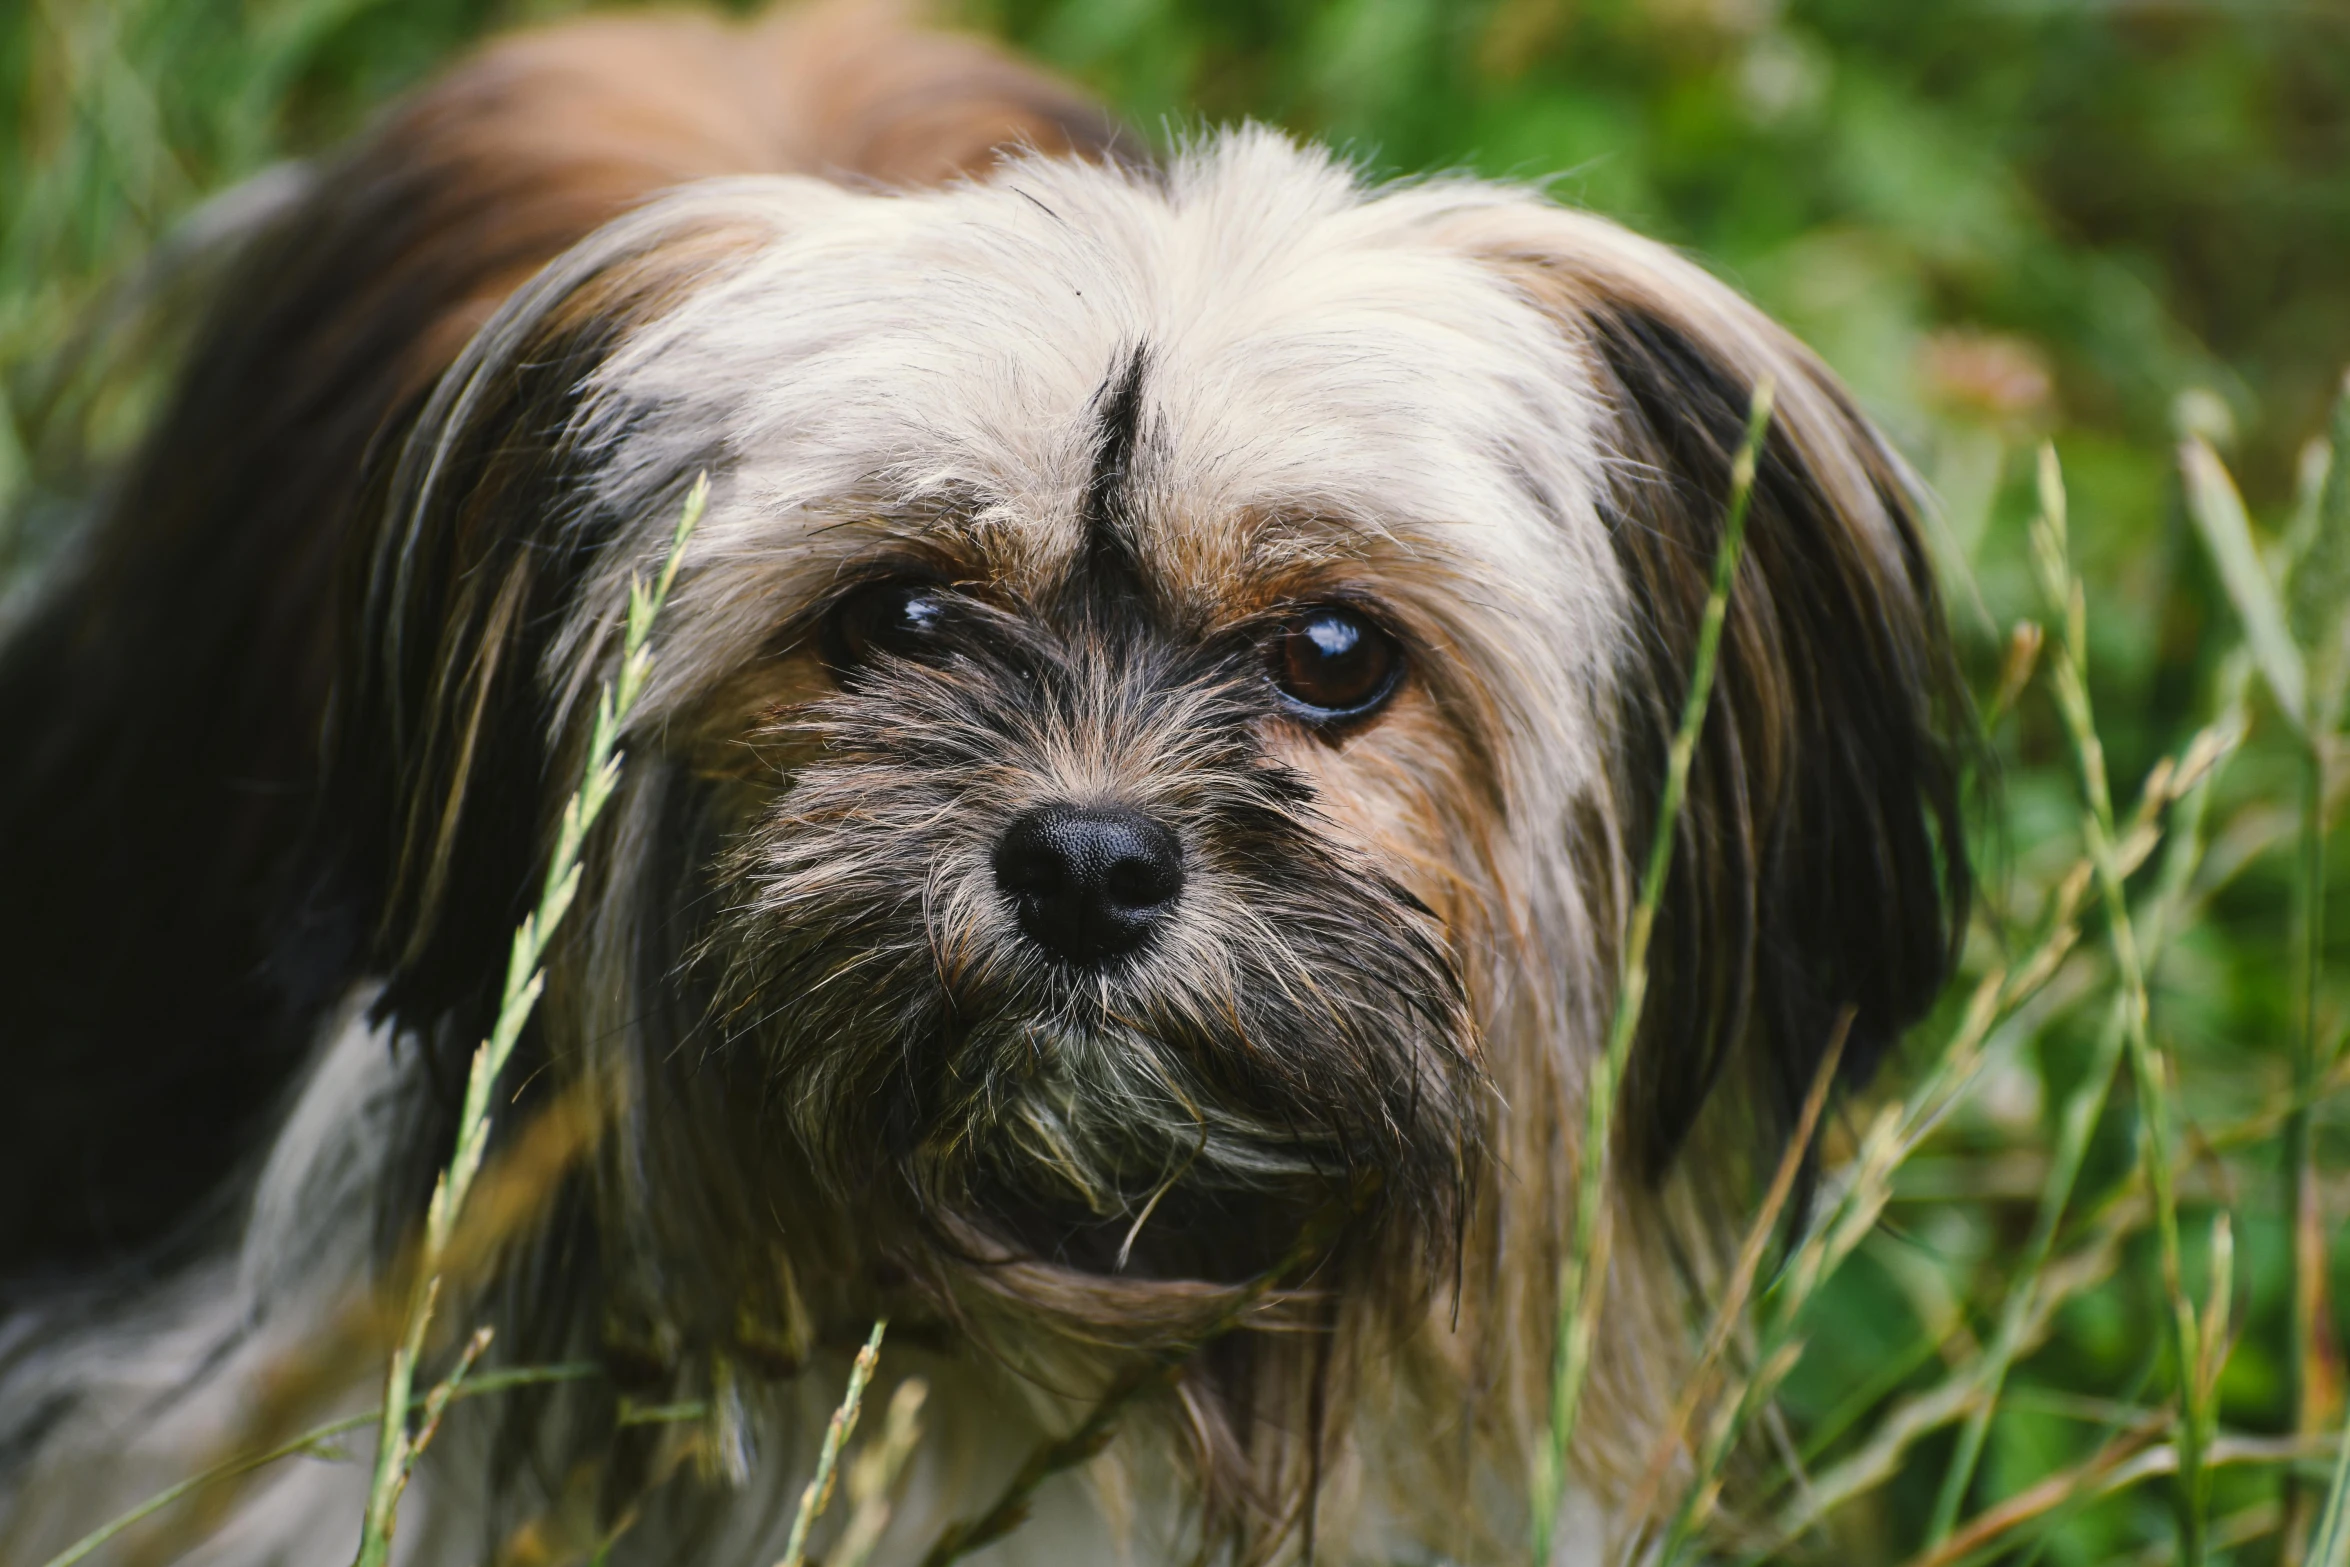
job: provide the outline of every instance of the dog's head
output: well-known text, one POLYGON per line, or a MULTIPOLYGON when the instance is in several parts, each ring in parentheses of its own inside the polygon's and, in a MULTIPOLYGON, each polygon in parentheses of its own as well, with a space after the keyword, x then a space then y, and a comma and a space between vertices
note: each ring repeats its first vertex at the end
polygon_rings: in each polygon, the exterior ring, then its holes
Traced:
POLYGON ((1039 159, 933 194, 877 195, 784 178, 696 188, 620 222, 559 262, 502 310, 447 379, 393 479, 346 724, 381 798, 389 1009, 470 1038, 571 777, 631 574, 656 569, 686 486, 707 470, 714 494, 657 637, 658 664, 544 1024, 559 1061, 615 1060, 634 1089, 614 1190, 634 1235, 721 1250, 779 1231, 841 1267, 951 1279, 1115 1333, 1170 1296, 1256 1275, 1336 1209, 1335 1278, 1394 1305, 1512 1275, 1546 1289, 1563 1226, 1574 1109, 1612 1001, 1618 941, 1681 699, 1750 389, 1767 374, 1780 388, 1714 704, 1692 779, 1626 1125, 1632 1165, 1658 1176, 1724 1081, 1753 1125, 1779 1127, 1848 1003, 1862 1070, 1940 983, 1962 884, 1946 726, 1950 660, 1902 472, 1815 361, 1718 282, 1659 248, 1513 189, 1451 181, 1376 191, 1267 132, 1212 139, 1155 174, 1039 159))

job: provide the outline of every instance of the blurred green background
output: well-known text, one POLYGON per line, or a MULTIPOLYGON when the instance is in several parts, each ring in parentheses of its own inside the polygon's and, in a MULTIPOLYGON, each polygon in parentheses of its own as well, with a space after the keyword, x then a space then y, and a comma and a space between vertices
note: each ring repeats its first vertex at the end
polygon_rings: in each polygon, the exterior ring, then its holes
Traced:
MULTIPOLYGON (((2350 6, 2305 0, 1374 0, 968 0, 959 11, 1094 85, 1147 131, 1251 114, 1334 140, 1383 173, 1458 167, 1533 181, 1691 250, 1812 340, 1939 479, 1963 535, 1981 511, 1989 466, 1970 434, 2056 430, 2112 462, 2119 447, 2159 448, 2178 392, 2208 388, 2243 435, 2235 466, 2255 498, 2280 500, 2350 343, 2350 6)), ((476 0, 15 0, 0 15, 0 356, 17 382, 104 280, 119 275, 193 200, 276 159, 320 147, 474 36, 569 7, 476 0)), ((22 472, 23 451, 0 457, 0 484, 22 472)))
MULTIPOLYGON (((1682 246, 1796 328, 1844 375, 1942 497, 1937 543, 1968 664, 1988 693, 2012 622, 2044 616, 2024 548, 2033 449, 2052 438, 2071 484, 2074 558, 2088 584, 2091 684, 2120 795, 2207 719, 2237 627, 2180 500, 2175 438, 2204 434, 2227 456, 2272 556, 2350 353, 2350 4, 2247 0, 970 0, 956 12, 1090 83, 1149 132, 1250 115, 1333 140, 1381 174, 1458 168, 1529 181, 1682 246)), ((477 35, 570 8, 477 0, 9 0, 0 7, 0 590, 70 525, 72 498, 135 431, 155 392, 157 356, 106 307, 115 288, 200 199, 280 159, 323 147, 477 35)), ((2204 1140, 2284 1093, 2297 1007, 2291 970, 2295 751, 2255 696, 2253 742, 2218 785, 2190 923, 2155 972, 2156 1035, 2178 1061, 2192 1286, 2213 1213, 2234 1216, 2236 1346, 2221 1382, 2221 1425, 2254 1438, 2284 1430, 2288 1261, 2274 1135, 2215 1152, 2204 1140)), ((2004 1036, 1975 1095, 1907 1169, 1889 1221, 1812 1305, 1813 1347, 1790 1383, 1762 1497, 1785 1496, 1791 1454, 1815 1468, 1852 1451, 1887 1411, 1963 1363, 1988 1329, 2037 1192, 2056 1103, 2080 1073, 2099 1010, 2094 930, 2043 1018, 2004 1036)), ((2141 1224, 2117 1265, 2077 1286, 2014 1379, 1969 1501, 1979 1511, 2062 1473, 2176 1382, 2162 1358, 2161 1297, 2141 1224)), ((2054 706, 2035 689, 2002 722, 1983 842, 1989 908, 1971 962, 1988 963, 2079 851, 2076 781, 2054 706)), ((2092 1500, 2084 1490, 1974 1559, 2076 1563, 2171 1559, 2172 1501, 2159 1483, 2092 1500)), ((1916 1551, 1951 1444, 1934 1430, 1798 1552, 1823 1561, 1902 1561, 1916 1551)), ((2279 1561, 2277 1465, 2219 1472, 2221 1560, 2279 1561)), ((2100 1127, 2080 1209, 2093 1215, 2130 1171, 2134 1098, 2120 1085, 2100 1127)), ((2350 1137, 2328 1107, 2316 1147, 2330 1214, 2350 1212, 2350 1137)), ((2330 942, 2321 1033, 2332 1059, 2345 943, 2330 942)), ((2350 1298, 2349 1256, 2334 1248, 2333 1300, 2350 1298)))

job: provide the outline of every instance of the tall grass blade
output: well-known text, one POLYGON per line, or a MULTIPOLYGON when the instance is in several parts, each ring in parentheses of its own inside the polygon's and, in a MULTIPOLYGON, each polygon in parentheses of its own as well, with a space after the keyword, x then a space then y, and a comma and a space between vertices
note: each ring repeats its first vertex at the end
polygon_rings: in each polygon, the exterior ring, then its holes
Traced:
MULTIPOLYGON (((2138 1100, 2139 1154, 2153 1197, 2163 1290, 2169 1302, 2173 1352, 2181 1390, 2177 1440, 2184 1555, 2187 1567, 2200 1567, 2205 1555, 2201 1432, 2210 1422, 2198 1405, 2199 1325, 2184 1280, 2170 1149, 2170 1064, 2150 1039, 2150 993, 2125 886, 2126 869, 2119 859, 2110 787, 2088 689, 2084 588, 2069 566, 2063 483, 2052 444, 2041 449, 2042 512, 2033 540, 2046 594, 2065 609, 2055 680, 2058 702, 2078 760, 2086 809, 2082 823, 2106 913, 2108 940, 2120 984, 2119 1013, 2138 1100)), ((2298 716, 2302 697, 2298 656, 2282 662, 2262 649, 2283 631, 2271 594, 2264 623, 2247 618, 2247 638, 2278 696, 2298 716)), ((2248 528, 2234 532, 2257 585, 2269 580, 2250 549, 2248 528)), ((2231 501, 2235 492, 2208 447, 2197 443, 2231 501)), ((2232 515, 2243 522, 2240 503, 2232 515)))
POLYGON ((2323 474, 2310 513, 2306 544, 2294 559, 2287 594, 2291 630, 2307 656, 2310 675, 2310 730, 2329 734, 2339 724, 2346 686, 2350 686, 2350 377, 2346 377, 2343 391, 2333 404, 2327 440, 2320 449, 2323 474))
POLYGON ((2292 636, 2278 591, 2253 541, 2249 520, 2239 493, 2214 449, 2200 437, 2191 437, 2181 444, 2180 459, 2190 512, 2211 555, 2223 585, 2244 626, 2247 640, 2280 708, 2294 726, 2306 729, 2309 723, 2308 674, 2303 657, 2292 636))
MULTIPOLYGON (((2298 874, 2295 879, 2297 1028, 2292 1047, 2293 1104, 2285 1125, 2283 1169, 2284 1206, 2291 1219, 2291 1270, 2285 1367, 2289 1428, 2297 1434, 2309 1433, 2318 1418, 2315 1396, 2325 1373, 2324 1336, 2325 1233, 2314 1148, 2313 1121, 2320 1069, 2321 993, 2327 875, 2325 806, 2327 733, 2317 730, 2303 736, 2299 769, 2298 874)), ((2283 1482, 2287 1538, 2297 1541, 2307 1523, 2307 1497, 2299 1476, 2288 1471, 2283 1482)))
MULTIPOLYGON (((43 1563, 39 1567, 76 1567, 107 1543, 186 1497, 296 1455, 332 1459, 343 1456, 330 1447, 334 1439, 380 1423, 383 1411, 376 1409, 319 1425, 260 1452, 233 1457, 169 1487, 95 1529, 43 1563)), ((452 1388, 444 1404, 523 1387, 591 1379, 603 1376, 603 1367, 590 1363, 570 1363, 538 1367, 520 1367, 468 1377, 452 1388)), ((406 1406, 410 1414, 425 1414, 430 1396, 418 1395, 406 1406)))
POLYGON ((1658 1563, 1672 1564, 1707 1523, 1719 1498, 1722 1470, 1736 1438, 1767 1405, 1801 1353, 1796 1331, 1805 1304, 1875 1226, 1891 1193, 1891 1179, 1904 1154, 1902 1107, 1885 1105, 1864 1136, 1849 1184, 1825 1217, 1811 1229, 1765 1297, 1764 1322, 1751 1358, 1754 1371, 1728 1388, 1699 1458, 1695 1476, 1657 1554, 1658 1563))
POLYGON ((1547 1442, 1537 1454, 1531 1488, 1531 1557, 1534 1567, 1549 1567, 1555 1530, 1564 1501, 1566 1470, 1604 1287, 1605 1182, 1616 1100, 1642 1013, 1648 980, 1647 953, 1670 865, 1693 754, 1710 702, 1721 633, 1742 550, 1756 466, 1771 416, 1774 385, 1767 377, 1755 387, 1743 440, 1733 462, 1726 517, 1698 636, 1688 691, 1668 756, 1668 765, 1637 900, 1628 929, 1613 1018, 1604 1051, 1587 1086, 1587 1117, 1577 1174, 1575 1221, 1559 1283, 1559 1311, 1547 1442))
MULTIPOLYGON (((2323 1417, 2317 1407, 2326 1372, 2324 1319, 2326 1246, 2312 1126, 2321 1062, 2321 990, 2326 906, 2328 765, 2350 654, 2344 645, 2350 606, 2350 390, 2336 400, 2313 528, 2288 583, 2294 630, 2309 651, 2312 674, 2311 720, 2301 739, 2296 893, 2298 1030, 2293 1049, 2294 1106, 2286 1124, 2284 1181, 2293 1234, 2286 1367, 2290 1429, 2309 1434, 2323 1417)), ((2298 1545, 2307 1525, 2308 1495, 2297 1473, 2284 1476, 2283 1496, 2288 1553, 2298 1545)))
POLYGON ((887 1326, 887 1318, 876 1320, 867 1342, 854 1359, 842 1401, 830 1420, 820 1447, 816 1471, 803 1491, 779 1567, 805 1567, 808 1536, 829 1503, 833 1491, 838 1460, 859 1419, 863 1395, 877 1365, 880 1348, 887 1326))
POLYGON ((490 1105, 505 1067, 545 983, 541 960, 580 883, 579 857, 588 830, 616 784, 618 735, 649 669, 651 625, 678 572, 689 539, 707 502, 707 475, 698 478, 686 500, 661 572, 649 596, 633 583, 619 671, 605 690, 589 740, 581 784, 565 807, 537 909, 524 917, 512 943, 499 1011, 489 1035, 473 1056, 449 1165, 434 1187, 402 1329, 390 1359, 375 1459, 355 1567, 383 1567, 389 1558, 397 1511, 420 1446, 406 1421, 414 1380, 441 1287, 439 1269, 487 1151, 490 1105))
MULTIPOLYGON (((1861 1449, 1814 1478, 1772 1524, 1773 1549, 1782 1549, 1862 1494, 1891 1479, 1911 1445, 1952 1422, 1986 1419, 2016 1354, 2038 1340, 2054 1307, 2071 1291, 2097 1276, 2120 1236, 2111 1229, 2060 1265, 2053 1244, 2122 1050, 2118 1026, 2109 1020, 2087 1069, 2059 1111, 2057 1140, 2042 1185, 2034 1228, 2001 1303, 1999 1326, 1983 1353, 1940 1383, 1893 1406, 1861 1449)), ((2224 662, 2216 718, 2185 745, 2176 764, 2150 775, 2133 819, 2150 824, 2168 802, 2178 802, 2158 880, 2139 921, 2150 963, 2161 953, 2191 896, 2206 844, 2203 830, 2213 786, 2243 740, 2252 664, 2241 648, 2224 662)), ((2077 938, 2077 915, 2095 868, 2085 856, 2057 879, 2040 939, 2004 977, 1996 969, 1979 983, 1957 1038, 1903 1103, 1903 1147, 1914 1148, 1962 1092, 1981 1057, 1981 1043, 1996 1028, 2045 1025, 2021 1012, 2051 982, 2077 938)), ((2272 1136, 2281 1114, 2213 1138, 2272 1136)))
MULTIPOLYGON (((1690 1422, 1745 1313, 1752 1287, 1817 1129, 1856 1013, 1848 1005, 1840 1016, 1808 1092, 1797 1123, 1739 1253, 1697 1361, 1686 1379, 1673 1411, 1653 1446, 1641 1479, 1621 1511, 1630 1528, 1644 1527, 1657 1491, 1675 1454, 1681 1450, 1690 1422)), ((1703 1485, 1712 1477, 1701 1474, 1695 1483, 1703 1485)))
POLYGON ((2346 1419, 2339 1436, 2334 1468, 2316 1535, 2307 1557, 2310 1567, 2350 1567, 2350 1417, 2346 1419))
POLYGON ((883 1433, 850 1467, 847 1487, 851 1509, 850 1520, 827 1567, 865 1567, 892 1516, 892 1492, 920 1437, 919 1413, 928 1393, 924 1381, 911 1377, 898 1385, 885 1414, 883 1433))
MULTIPOLYGON (((2201 1417, 2196 1405, 2198 1322, 2183 1283, 2169 1147, 2167 1068, 2149 1040, 2147 979, 2131 919, 2105 761, 2087 689, 2085 607, 2082 585, 2069 569, 2065 494, 2053 447, 2043 447, 2040 468, 2041 511, 2033 529, 2034 554, 2044 594, 2057 612, 2052 684, 2078 761, 2084 805, 2080 822, 2104 908, 2120 992, 2090 1070, 2068 1103, 2022 1270, 2010 1283, 1998 1334, 1981 1370, 1980 1398, 1971 1408, 1936 1500, 1926 1539, 1934 1547, 1949 1539, 1969 1488, 2039 1272, 2044 1268, 2114 1067, 2116 1050, 2127 1054, 2140 1099, 2140 1154, 2154 1197, 2164 1287, 2181 1390, 2179 1437, 2182 1533, 2189 1567, 2202 1561, 2201 1417)), ((2268 581, 2255 556, 2249 564, 2264 586, 2268 581)), ((2240 540, 2249 558, 2249 531, 2240 540)), ((2297 655, 2290 676, 2298 679, 2297 655)))

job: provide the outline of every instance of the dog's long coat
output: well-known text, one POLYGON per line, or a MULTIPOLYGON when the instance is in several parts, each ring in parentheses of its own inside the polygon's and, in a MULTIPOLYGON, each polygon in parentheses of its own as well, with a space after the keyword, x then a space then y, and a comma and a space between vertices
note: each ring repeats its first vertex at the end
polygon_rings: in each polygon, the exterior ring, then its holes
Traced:
MULTIPOLYGON (((1489 1560, 1523 1548, 1528 1457, 1543 1420, 1579 1111, 1751 387, 1779 387, 1716 704, 1700 749, 1625 1114, 1605 1336, 1576 1458, 1595 1517, 1643 1456, 1741 1169, 1781 1135, 1844 1008, 1861 1073, 1939 986, 1965 890, 1947 731, 1957 691, 1903 472, 1815 361, 1704 272, 1603 222, 1467 179, 1369 190, 1324 156, 1255 129, 1204 139, 1156 167, 1084 100, 977 45, 821 9, 742 29, 689 19, 592 22, 504 43, 406 103, 344 153, 266 188, 155 433, 0 651, 0 1044, 13 1093, 0 1100, 0 1549, 27 1561, 319 1400, 360 1298, 413 1222, 575 764, 631 573, 651 569, 697 472, 714 492, 658 638, 659 664, 503 1121, 593 1103, 595 1146, 448 1315, 495 1325, 500 1362, 593 1361, 595 1379, 461 1410, 403 1514, 404 1560, 575 1559, 623 1524, 613 1562, 770 1561, 851 1344, 884 1311, 897 1321, 885 1375, 931 1378, 930 1427, 891 1552, 975 1507, 1138 1352, 1170 1352, 1332 1212, 1335 1236, 1238 1331, 1217 1337, 1002 1559, 1314 1554, 1325 1561, 1489 1560), (1161 854, 1165 876, 1117 953, 1061 933, 1009 846, 1071 820, 1161 854), (691 1400, 710 1412, 690 1428, 627 1423, 625 1409, 691 1400), (1317 699, 1362 656, 1361 697, 1317 699)), ((196 1561, 328 1560, 351 1547, 362 1469, 297 1460, 178 1518, 196 1561)))

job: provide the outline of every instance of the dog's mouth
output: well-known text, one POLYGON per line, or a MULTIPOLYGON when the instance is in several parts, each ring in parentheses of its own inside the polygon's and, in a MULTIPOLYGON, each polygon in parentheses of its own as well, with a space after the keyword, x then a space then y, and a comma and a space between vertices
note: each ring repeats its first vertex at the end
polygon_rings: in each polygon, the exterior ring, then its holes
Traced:
POLYGON ((1126 1280, 1240 1284, 1280 1268, 1309 1231, 1327 1227, 1334 1213, 1355 1218, 1378 1179, 1354 1160, 1333 1128, 1240 1103, 1194 1079, 1168 1041, 1140 1038, 1121 1028, 1077 1028, 1021 1022, 975 1031, 955 1054, 947 1093, 908 1165, 927 1208, 956 1215, 956 1229, 986 1236, 991 1260, 1013 1259, 1126 1280))
MULTIPOLYGON (((975 1215, 969 1224, 1003 1247, 998 1258, 1014 1258, 1080 1273, 1145 1283, 1187 1281, 1238 1286, 1275 1272, 1296 1255, 1324 1215, 1344 1205, 1343 1187, 1298 1181, 1289 1191, 1223 1191, 1177 1183, 1148 1195, 1132 1215, 1101 1216, 1083 1204, 1034 1189, 1003 1185, 973 1191, 975 1215)), ((983 1256, 970 1259, 982 1265, 997 1259, 983 1256)))

